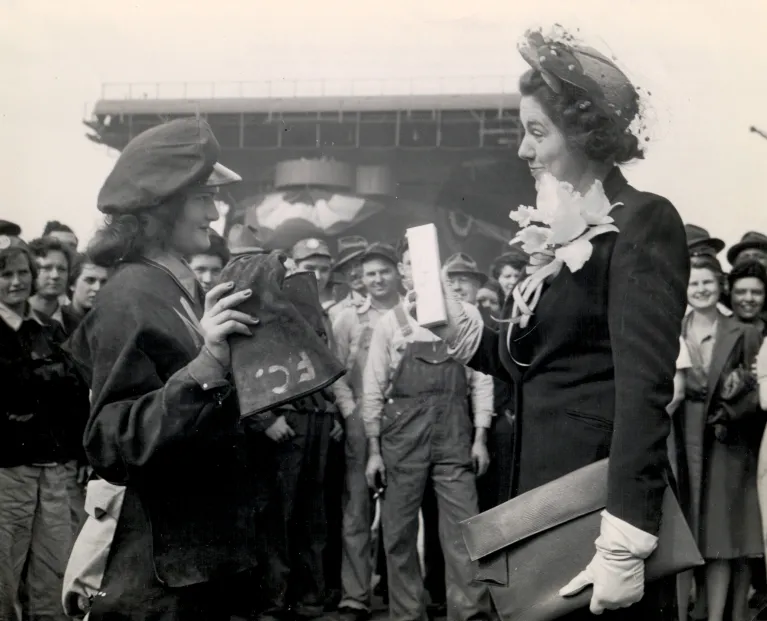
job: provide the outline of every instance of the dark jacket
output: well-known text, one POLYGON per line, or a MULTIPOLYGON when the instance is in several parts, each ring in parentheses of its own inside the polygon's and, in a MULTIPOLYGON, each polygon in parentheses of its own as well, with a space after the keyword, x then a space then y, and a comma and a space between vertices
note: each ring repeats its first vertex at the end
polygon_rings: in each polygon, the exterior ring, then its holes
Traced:
POLYGON ((88 389, 73 363, 61 348, 64 337, 63 328, 55 321, 47 319, 31 310, 17 331, 0 318, 0 375, 2 402, 0 413, 0 467, 48 463, 60 463, 83 458, 82 437, 88 414, 88 389))
POLYGON ((147 598, 145 589, 156 582, 155 575, 166 586, 181 587, 223 578, 254 565, 255 515, 250 492, 249 466, 235 396, 228 381, 216 380, 201 349, 202 338, 195 328, 195 319, 202 316, 202 297, 190 295, 169 270, 150 262, 123 265, 108 281, 94 306, 70 340, 69 347, 91 378, 92 408, 85 435, 85 448, 96 473, 108 481, 127 486, 125 505, 133 510, 124 511, 121 520, 132 522, 117 529, 127 537, 115 543, 102 590, 109 598, 142 619, 139 608, 147 598), (149 562, 136 561, 146 557, 141 550, 152 550, 149 562))
MULTIPOLYGON (((572 274, 565 266, 543 294, 528 328, 514 330, 512 348, 516 359, 531 366, 521 368, 510 359, 505 335, 485 330, 481 344, 469 366, 511 382, 515 387, 518 424, 514 488, 519 494, 610 455, 607 508, 610 513, 648 532, 657 533, 668 462, 666 444, 670 421, 664 409, 671 400, 681 324, 685 310, 689 263, 684 227, 676 210, 665 198, 633 189, 616 167, 603 183, 605 192, 611 203, 622 203, 610 212, 620 233, 608 233, 593 239, 593 254, 582 269, 572 274)), ((510 304, 503 311, 508 316, 510 304)))
MULTIPOLYGON (((693 533, 698 537, 701 527, 701 510, 703 503, 703 492, 707 477, 726 477, 735 473, 711 471, 710 453, 714 442, 721 441, 727 445, 727 455, 733 470, 737 465, 740 472, 747 471, 755 477, 757 457, 765 423, 758 401, 758 388, 755 381, 738 391, 736 398, 725 398, 724 380, 734 372, 743 371, 749 373, 761 346, 762 338, 756 326, 740 323, 736 318, 720 315, 708 373, 703 385, 692 374, 696 372, 693 368, 686 371, 686 401, 675 415, 683 420, 683 440, 680 476, 689 504, 687 508, 693 533)), ((745 511, 739 505, 748 491, 739 486, 732 489, 732 498, 721 498, 720 502, 743 519, 745 511)), ((728 485, 713 485, 718 490, 728 485)), ((743 521, 741 529, 746 528, 743 521)))

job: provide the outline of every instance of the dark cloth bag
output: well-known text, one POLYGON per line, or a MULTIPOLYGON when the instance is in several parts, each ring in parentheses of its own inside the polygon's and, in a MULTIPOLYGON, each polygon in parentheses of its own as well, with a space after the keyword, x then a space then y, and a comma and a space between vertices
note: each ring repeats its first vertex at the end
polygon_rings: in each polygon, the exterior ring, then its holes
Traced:
POLYGON ((224 269, 220 278, 235 282, 235 292, 249 287, 253 293, 237 310, 256 316, 261 323, 251 328, 252 336, 236 335, 230 337, 233 375, 242 418, 278 407, 319 391, 336 381, 345 371, 343 365, 336 359, 323 338, 325 329, 315 276, 310 273, 297 273, 285 278, 284 255, 274 251, 269 254, 247 254, 234 258, 224 269))
MULTIPOLYGON (((588 606, 592 593, 590 588, 572 597, 562 597, 557 592, 589 564, 595 553, 595 541, 599 535, 602 511, 606 505, 608 460, 604 459, 530 491, 462 523, 463 536, 472 561, 480 561, 479 580, 490 584, 491 596, 501 618, 519 621, 551 621, 588 606)), ((664 497, 658 547, 646 561, 646 581, 651 582, 703 564, 691 532, 672 490, 667 488, 664 497)))

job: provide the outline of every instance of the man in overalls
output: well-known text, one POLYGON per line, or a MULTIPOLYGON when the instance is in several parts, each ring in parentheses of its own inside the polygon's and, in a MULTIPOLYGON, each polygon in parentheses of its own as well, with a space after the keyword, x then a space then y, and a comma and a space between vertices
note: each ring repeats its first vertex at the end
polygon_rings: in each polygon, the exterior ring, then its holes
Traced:
POLYGON ((371 499, 365 476, 367 456, 367 442, 359 406, 362 393, 362 375, 373 330, 380 317, 400 302, 397 257, 393 248, 384 244, 376 243, 367 248, 361 256, 362 276, 368 295, 364 304, 358 307, 348 307, 339 314, 333 325, 337 357, 346 363, 348 374, 333 385, 337 404, 345 420, 345 446, 346 468, 343 510, 342 600, 338 606, 342 621, 357 621, 370 617, 372 568, 371 559, 371 499))
MULTIPOLYGON (((418 515, 427 482, 431 478, 438 500, 440 538, 445 556, 448 620, 491 619, 489 595, 486 586, 473 582, 474 571, 460 533, 459 522, 479 513, 475 479, 475 442, 484 443, 485 431, 475 434, 474 428, 486 430, 491 421, 492 407, 475 410, 473 422, 468 410, 469 389, 491 398, 482 401, 492 404, 492 381, 455 362, 447 355, 446 346, 429 331, 419 326, 401 303, 379 320, 373 332, 363 378, 362 412, 369 452, 366 475, 369 486, 374 487, 378 477, 386 484, 382 506, 382 520, 389 586, 390 618, 398 621, 421 620, 425 617, 424 587, 417 552, 418 515)), ((466 304, 466 313, 479 313, 475 307, 466 304)))

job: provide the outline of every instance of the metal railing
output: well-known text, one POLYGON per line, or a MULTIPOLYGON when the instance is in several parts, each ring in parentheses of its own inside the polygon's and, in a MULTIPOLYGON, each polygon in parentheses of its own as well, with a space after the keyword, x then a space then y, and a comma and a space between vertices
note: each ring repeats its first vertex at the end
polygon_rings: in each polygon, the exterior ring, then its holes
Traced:
POLYGON ((103 83, 101 90, 101 98, 107 100, 168 99, 270 98, 384 96, 441 95, 474 94, 504 94, 517 92, 517 77, 492 75, 488 76, 420 77, 398 78, 369 78, 347 79, 324 78, 297 80, 236 81, 224 82, 150 82, 128 83, 103 83))

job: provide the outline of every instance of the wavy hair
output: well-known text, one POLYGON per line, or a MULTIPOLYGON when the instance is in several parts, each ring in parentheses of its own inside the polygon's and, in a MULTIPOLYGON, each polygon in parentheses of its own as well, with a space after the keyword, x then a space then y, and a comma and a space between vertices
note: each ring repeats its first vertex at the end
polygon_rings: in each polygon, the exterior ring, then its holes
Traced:
POLYGON ((161 250, 167 248, 175 224, 184 208, 185 198, 179 194, 158 206, 143 209, 127 214, 114 214, 106 216, 104 225, 96 233, 88 246, 87 254, 95 264, 109 268, 113 268, 120 263, 134 262, 151 250, 161 250))
POLYGON ((520 93, 524 96, 531 96, 539 103, 546 113, 563 133, 571 149, 584 153, 587 158, 593 161, 610 164, 623 164, 636 159, 643 159, 644 155, 638 138, 628 130, 622 130, 612 115, 602 110, 582 91, 563 82, 563 93, 556 93, 544 80, 540 72, 528 69, 519 80, 520 93))

